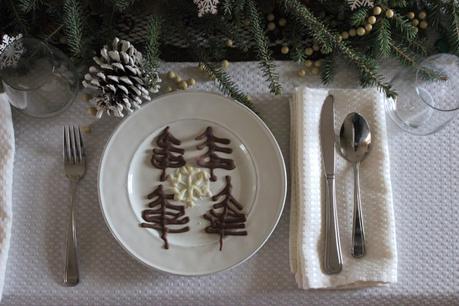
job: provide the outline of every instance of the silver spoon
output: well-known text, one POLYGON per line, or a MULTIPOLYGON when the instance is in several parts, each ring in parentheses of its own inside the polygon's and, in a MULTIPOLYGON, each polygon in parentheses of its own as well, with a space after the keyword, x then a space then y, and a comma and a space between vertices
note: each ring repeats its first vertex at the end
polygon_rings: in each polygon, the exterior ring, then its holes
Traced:
POLYGON ((352 256, 357 257, 361 257, 365 255, 365 238, 364 225, 361 205, 359 177, 359 170, 360 162, 363 161, 369 152, 371 141, 371 134, 369 125, 365 118, 361 115, 357 113, 351 113, 345 118, 340 131, 340 151, 344 158, 353 164, 354 172, 354 207, 353 220, 352 243, 352 256))

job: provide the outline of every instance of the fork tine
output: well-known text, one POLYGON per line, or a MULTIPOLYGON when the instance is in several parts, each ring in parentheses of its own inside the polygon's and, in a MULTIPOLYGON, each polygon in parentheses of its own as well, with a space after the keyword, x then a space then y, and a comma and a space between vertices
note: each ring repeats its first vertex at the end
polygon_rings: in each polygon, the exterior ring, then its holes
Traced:
POLYGON ((74 127, 73 129, 75 138, 77 155, 76 155, 78 158, 78 162, 81 162, 82 160, 81 142, 81 136, 79 127, 74 127))
POLYGON ((68 162, 71 158, 70 151, 70 143, 69 134, 69 130, 67 126, 64 126, 64 128, 63 132, 64 136, 63 149, 64 161, 68 162))
POLYGON ((70 151, 72 163, 75 164, 77 160, 76 159, 75 139, 73 129, 73 127, 69 127, 70 143, 70 151))
POLYGON ((78 126, 78 131, 80 143, 81 150, 81 154, 82 160, 85 156, 85 151, 84 144, 81 132, 79 127, 78 126))

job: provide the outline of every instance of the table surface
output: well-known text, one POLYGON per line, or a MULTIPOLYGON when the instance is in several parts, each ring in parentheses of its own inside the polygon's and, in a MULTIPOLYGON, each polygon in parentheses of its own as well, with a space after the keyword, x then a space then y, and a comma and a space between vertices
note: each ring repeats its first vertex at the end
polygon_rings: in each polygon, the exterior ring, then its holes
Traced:
MULTIPOLYGON (((118 304, 140 305, 149 304, 244 305, 347 304, 418 304, 459 305, 458 215, 459 155, 459 122, 457 118, 443 130, 431 136, 417 137, 401 132, 389 121, 388 126, 398 254, 398 283, 383 287, 354 290, 299 290, 289 269, 288 250, 289 199, 276 230, 263 248, 252 259, 229 271, 202 277, 181 277, 164 274, 148 269, 129 256, 112 237, 102 217, 97 198, 97 174, 99 161, 104 145, 119 120, 103 119, 97 122, 86 113, 88 103, 78 100, 61 116, 49 119, 33 119, 17 111, 13 114, 16 142, 16 150, 13 189, 13 219, 12 236, 2 305, 113 305, 118 304), (63 174, 61 154, 62 128, 66 124, 92 125, 92 133, 85 135, 88 158, 88 170, 78 193, 78 212, 81 282, 76 288, 62 287, 65 235, 69 211, 67 187, 68 183, 63 174)), ((270 95, 256 63, 233 63, 228 70, 243 90, 251 95, 258 110, 275 135, 282 149, 288 165, 289 149, 289 111, 288 100, 296 85, 321 86, 317 76, 296 77, 297 64, 284 62, 278 64, 285 95, 275 97, 270 95)), ((194 89, 217 91, 214 85, 198 71, 195 64, 179 63, 165 63, 163 69, 177 71, 183 78, 194 77, 198 82, 194 89)), ((356 78, 349 67, 343 66, 339 70, 335 87, 354 87, 356 78)), ((382 69, 389 78, 398 66, 392 62, 382 69)))

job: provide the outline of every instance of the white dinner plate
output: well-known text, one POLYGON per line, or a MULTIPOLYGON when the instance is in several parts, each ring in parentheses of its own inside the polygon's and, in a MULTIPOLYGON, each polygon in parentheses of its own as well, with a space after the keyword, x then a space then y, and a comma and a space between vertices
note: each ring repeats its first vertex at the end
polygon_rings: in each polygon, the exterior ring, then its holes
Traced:
MULTIPOLYGON (((182 92, 162 96, 147 104, 124 120, 114 132, 107 144, 101 160, 98 183, 100 204, 106 222, 117 241, 134 257, 148 266, 166 272, 182 275, 203 275, 228 269, 244 261, 257 252, 271 235, 282 213, 286 194, 286 172, 283 157, 275 138, 260 118, 246 107, 220 95, 198 92, 182 92), (152 166, 151 157, 157 135, 167 126, 175 137, 182 141, 181 147, 185 149, 185 159, 189 165, 195 165, 196 157, 203 153, 197 151, 195 137, 209 126, 213 128, 216 136, 230 139, 230 146, 233 150, 232 154, 222 154, 234 160, 236 166, 234 170, 215 169, 218 180, 210 184, 211 193, 216 194, 224 187, 224 177, 229 174, 232 179, 234 196, 243 206, 243 212, 247 215, 246 227, 248 236, 226 236, 223 241, 223 250, 219 251, 219 235, 209 234, 204 231, 209 222, 201 216, 210 209, 213 202, 209 199, 198 200, 195 206, 186 209, 186 214, 190 219, 189 224, 190 232, 168 235, 169 249, 165 249, 157 231, 140 227, 142 210, 147 209, 147 197, 159 183, 160 171, 152 166)), ((167 191, 167 182, 162 182, 167 191)), ((168 175, 175 169, 168 169, 168 175)))

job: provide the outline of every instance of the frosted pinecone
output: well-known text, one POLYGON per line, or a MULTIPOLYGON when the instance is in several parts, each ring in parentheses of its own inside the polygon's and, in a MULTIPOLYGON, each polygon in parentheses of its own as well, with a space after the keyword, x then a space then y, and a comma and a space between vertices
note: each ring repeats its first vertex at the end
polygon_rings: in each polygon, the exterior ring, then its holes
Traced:
POLYGON ((154 78, 155 73, 147 72, 144 68, 145 62, 140 52, 128 41, 115 38, 111 46, 105 46, 100 50, 100 55, 93 58, 97 65, 89 67, 89 71, 85 76, 83 82, 83 86, 97 91, 97 96, 93 97, 90 101, 96 104, 97 111, 96 118, 100 118, 105 112, 116 117, 124 117, 123 111, 131 112, 135 109, 138 109, 143 101, 150 101, 150 93, 148 89, 157 90, 159 77, 154 78))

